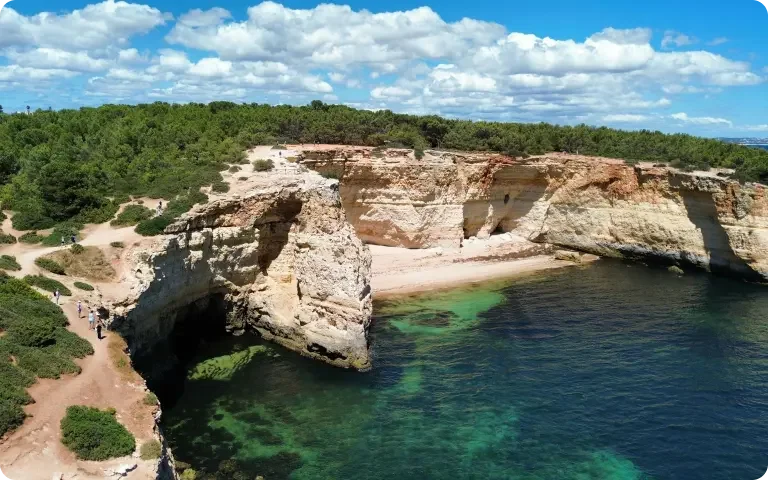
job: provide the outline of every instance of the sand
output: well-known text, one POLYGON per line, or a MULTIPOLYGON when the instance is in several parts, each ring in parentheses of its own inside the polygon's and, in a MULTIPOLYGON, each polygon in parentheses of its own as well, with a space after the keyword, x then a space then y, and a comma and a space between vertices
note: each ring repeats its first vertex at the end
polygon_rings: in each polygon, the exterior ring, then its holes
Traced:
MULTIPOLYGON (((373 258, 372 290, 375 299, 457 287, 478 282, 507 279, 544 270, 580 265, 572 262, 557 260, 551 255, 524 255, 529 246, 521 244, 521 258, 505 260, 472 260, 472 258, 489 258, 478 254, 478 249, 465 249, 450 251, 436 249, 412 250, 394 247, 370 246, 373 258)), ((598 257, 584 256, 583 262, 595 261, 598 257)), ((485 244, 486 250, 494 251, 493 247, 485 244)))

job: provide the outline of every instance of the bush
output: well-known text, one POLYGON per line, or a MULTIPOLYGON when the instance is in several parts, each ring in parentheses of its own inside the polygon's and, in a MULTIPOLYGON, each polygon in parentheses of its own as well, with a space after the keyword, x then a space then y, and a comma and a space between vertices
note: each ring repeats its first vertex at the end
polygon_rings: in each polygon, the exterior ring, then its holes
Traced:
POLYGON ((296 163, 298 160, 298 158, 294 156, 290 156, 292 157, 286 157, 286 161, 289 163, 296 163))
POLYGON ((47 258, 41 257, 36 259, 34 263, 39 267, 52 273, 60 275, 65 275, 65 271, 64 267, 57 262, 47 258))
POLYGON ((94 291, 94 287, 86 283, 77 281, 75 283, 74 281, 74 286, 79 289, 86 291, 94 291))
POLYGON ((236 173, 241 171, 242 170, 240 166, 234 165, 227 170, 231 173, 236 173))
POLYGON ((142 205, 128 205, 123 210, 116 218, 109 223, 113 226, 132 226, 149 219, 153 217, 153 211, 142 205))
POLYGON ((415 158, 418 160, 421 160, 424 156, 424 150, 420 148, 416 148, 414 151, 415 158))
POLYGON ((123 242, 115 241, 117 242, 111 242, 110 245, 111 246, 114 248, 125 248, 125 246, 123 242))
POLYGON ((285 150, 288 148, 283 145, 277 144, 275 144, 274 146, 273 144, 272 150, 285 150))
POLYGON ((24 277, 24 281, 29 285, 37 287, 52 293, 58 289, 62 296, 71 296, 72 294, 68 288, 59 281, 40 275, 28 275, 24 277))
POLYGON ((270 159, 258 159, 253 162, 254 171, 260 172, 264 172, 273 170, 274 166, 274 162, 270 159))
POLYGON ((79 459, 97 461, 130 455, 134 452, 136 446, 134 436, 122 425, 117 421, 114 414, 91 407, 81 406, 70 406, 61 422, 62 442, 68 449, 74 452, 79 459))
POLYGON ((152 460, 160 458, 162 454, 162 446, 158 440, 152 440, 143 444, 140 449, 140 456, 142 460, 152 460))
POLYGON ((21 267, 14 256, 6 255, 2 255, 0 258, 0 270, 18 271, 21 270, 21 267))
POLYGON ((248 180, 248 177, 238 177, 238 181, 244 181, 248 180))
POLYGON ((22 425, 26 417, 26 414, 19 404, 0 402, 0 433, 8 432, 22 425))
POLYGON ((145 397, 143 401, 144 404, 150 406, 155 406, 159 404, 159 400, 155 393, 151 392, 148 392, 145 397))
POLYGON ((31 317, 22 322, 15 322, 12 327, 8 329, 8 338, 10 342, 29 347, 42 347, 54 343, 55 337, 56 326, 45 319, 31 317))
POLYGON ((135 229, 135 232, 143 236, 156 236, 164 233, 165 228, 173 222, 173 219, 162 214, 161 216, 146 220, 138 224, 135 229))
POLYGON ((42 241, 43 245, 48 246, 57 246, 61 244, 62 237, 66 243, 70 242, 73 235, 77 238, 79 238, 79 233, 83 226, 81 223, 73 222, 67 222, 55 226, 53 232, 42 241))
POLYGON ((17 242, 17 238, 10 234, 7 234, 0 232, 0 244, 14 244, 17 242))
POLYGON ((327 171, 321 173, 322 176, 327 179, 332 179, 339 180, 341 176, 337 173, 332 171, 327 171))
POLYGON ((82 254, 85 250, 85 248, 81 245, 76 243, 71 246, 70 249, 73 254, 76 255, 82 254))
POLYGON ((212 184, 212 191, 216 193, 227 193, 230 189, 230 185, 225 182, 216 182, 212 184))
POLYGON ((45 237, 38 235, 36 231, 28 232, 19 237, 19 241, 26 244, 37 244, 43 241, 45 237))

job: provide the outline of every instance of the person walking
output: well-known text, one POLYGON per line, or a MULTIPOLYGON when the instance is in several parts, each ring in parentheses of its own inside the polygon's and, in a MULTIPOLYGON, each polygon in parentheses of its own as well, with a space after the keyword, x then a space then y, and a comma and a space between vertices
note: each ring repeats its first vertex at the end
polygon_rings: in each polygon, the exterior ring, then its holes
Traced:
POLYGON ((77 305, 77 310, 78 318, 82 318, 82 314, 81 316, 82 310, 82 304, 80 300, 78 300, 77 305))
POLYGON ((60 293, 58 289, 56 289, 53 295, 56 303, 58 306, 60 298, 60 293))
POLYGON ((102 323, 101 319, 99 319, 96 324, 96 327, 97 337, 100 341, 102 338, 102 323))
POLYGON ((93 330, 94 329, 95 321, 95 316, 93 310, 90 310, 88 318, 89 324, 89 330, 93 330))
POLYGON ((71 240, 72 244, 78 243, 75 241, 77 240, 76 235, 73 234, 71 237, 71 240))
POLYGON ((63 235, 61 238, 61 246, 64 247, 65 247, 65 238, 63 235))

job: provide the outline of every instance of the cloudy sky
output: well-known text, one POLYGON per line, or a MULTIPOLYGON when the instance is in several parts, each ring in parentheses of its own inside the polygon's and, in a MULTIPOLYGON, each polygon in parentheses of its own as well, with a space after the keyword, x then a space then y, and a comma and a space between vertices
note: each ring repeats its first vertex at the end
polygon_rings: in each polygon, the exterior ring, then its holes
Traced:
POLYGON ((428 2, 424 0, 363 1, 335 4, 296 1, 252 3, 233 0, 135 3, 109 0, 101 3, 66 0, 12 0, 0 13, 0 103, 7 112, 31 108, 67 108, 108 103, 241 101, 245 102, 305 104, 313 99, 371 109, 387 108, 405 113, 434 113, 459 118, 603 125, 629 129, 646 128, 714 136, 768 136, 768 10, 755 0, 646 0, 642 2, 591 0, 428 2))

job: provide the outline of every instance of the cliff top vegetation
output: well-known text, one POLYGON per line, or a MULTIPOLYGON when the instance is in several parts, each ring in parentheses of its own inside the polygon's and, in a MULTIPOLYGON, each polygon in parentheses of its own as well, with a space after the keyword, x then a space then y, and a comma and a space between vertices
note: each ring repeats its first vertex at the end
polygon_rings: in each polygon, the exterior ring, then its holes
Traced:
POLYGON ((218 102, 180 105, 157 103, 132 106, 114 105, 58 111, 39 111, 32 115, 0 115, 0 200, 3 208, 15 210, 14 225, 19 230, 46 229, 63 222, 82 223, 110 221, 129 195, 170 199, 198 192, 200 187, 222 184, 220 172, 246 161, 245 150, 253 146, 296 142, 408 147, 419 153, 428 148, 502 152, 512 155, 532 155, 560 151, 652 162, 674 162, 687 168, 733 167, 739 180, 768 182, 768 151, 682 134, 669 135, 656 131, 621 131, 604 127, 482 122, 396 114, 388 110, 373 112, 315 101, 303 107, 218 102))

